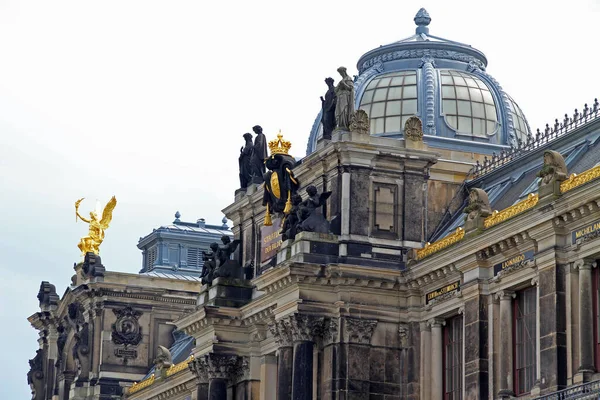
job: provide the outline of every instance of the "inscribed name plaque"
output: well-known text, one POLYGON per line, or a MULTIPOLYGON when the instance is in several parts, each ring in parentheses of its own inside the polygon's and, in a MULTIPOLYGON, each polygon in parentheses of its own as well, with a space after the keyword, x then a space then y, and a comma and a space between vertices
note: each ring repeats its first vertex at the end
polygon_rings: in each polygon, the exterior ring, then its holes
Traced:
POLYGON ((426 304, 427 304, 431 301, 437 299, 441 296, 459 291, 460 289, 460 281, 457 281, 453 283, 433 291, 426 294, 426 304))
POLYGON ((494 265, 494 276, 498 275, 498 273, 502 271, 507 269, 511 269, 516 267, 527 261, 534 259, 534 250, 530 250, 523 253, 521 253, 502 262, 494 265))
POLYGON ((282 243, 282 238, 280 230, 281 219, 277 218, 272 221, 272 226, 263 226, 261 229, 261 263, 265 262, 275 256, 282 243))
POLYGON ((572 232, 572 244, 574 244, 580 239, 591 239, 600 236, 600 221, 596 221, 572 232))

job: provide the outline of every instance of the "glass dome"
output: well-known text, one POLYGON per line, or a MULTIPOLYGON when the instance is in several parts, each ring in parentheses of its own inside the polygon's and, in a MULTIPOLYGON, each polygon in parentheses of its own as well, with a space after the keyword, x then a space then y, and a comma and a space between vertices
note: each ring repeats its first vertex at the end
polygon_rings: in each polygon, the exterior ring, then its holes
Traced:
POLYGON ((372 80, 367 86, 360 102, 360 109, 364 110, 369 116, 370 120, 370 130, 371 134, 378 134, 388 132, 400 132, 407 119, 417 113, 417 73, 414 69, 413 71, 400 71, 381 75, 372 80))
MULTIPOLYGON (((370 118, 370 133, 374 135, 402 139, 405 121, 412 116, 418 116, 423 122, 424 140, 429 146, 488 154, 497 153, 526 139, 530 132, 529 126, 521 109, 493 77, 486 72, 487 60, 482 52, 468 45, 434 36, 429 33, 430 15, 422 8, 414 18, 417 27, 414 35, 402 40, 376 48, 364 54, 359 60, 357 66, 359 73, 355 78, 355 108, 364 110, 370 118)), ((322 135, 321 115, 319 114, 313 125, 307 147, 307 155, 315 151, 317 141, 322 135)))
POLYGON ((442 110, 446 123, 459 134, 481 137, 492 135, 496 132, 498 122, 496 107, 493 97, 487 85, 477 77, 471 74, 452 70, 440 70, 442 110))

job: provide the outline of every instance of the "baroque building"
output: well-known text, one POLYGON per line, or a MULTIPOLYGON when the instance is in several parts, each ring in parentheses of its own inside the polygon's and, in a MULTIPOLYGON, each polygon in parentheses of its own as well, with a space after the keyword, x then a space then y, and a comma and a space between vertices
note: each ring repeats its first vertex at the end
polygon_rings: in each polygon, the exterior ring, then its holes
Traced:
MULTIPOLYGON (((139 275, 106 272, 98 258, 89 252, 62 299, 47 281, 40 288, 40 311, 29 318, 40 334, 40 348, 27 375, 36 399, 129 399, 133 400, 274 399, 397 399, 598 398, 600 394, 600 276, 596 261, 600 256, 600 105, 597 100, 533 132, 519 106, 486 71, 487 59, 479 49, 429 34, 430 15, 422 8, 415 17, 416 33, 409 38, 371 50, 358 60, 359 75, 352 80, 353 112, 350 127, 324 133, 325 105, 319 114, 308 139, 307 155, 299 161, 290 155, 294 148, 281 134, 268 143, 267 174, 235 192, 234 201, 222 211, 233 224, 230 234, 204 256, 209 275, 187 274, 192 236, 175 246, 171 240, 181 223, 140 240, 145 265, 139 275), (150 275, 161 268, 196 279, 150 275)), ((338 105, 344 93, 337 88, 338 105)))

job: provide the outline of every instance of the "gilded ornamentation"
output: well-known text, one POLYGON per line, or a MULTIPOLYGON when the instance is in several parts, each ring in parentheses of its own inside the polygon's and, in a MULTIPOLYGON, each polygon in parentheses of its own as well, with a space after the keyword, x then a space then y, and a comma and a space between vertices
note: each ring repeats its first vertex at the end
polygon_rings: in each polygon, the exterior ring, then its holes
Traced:
POLYGON ((82 256, 89 252, 96 254, 99 254, 99 248, 105 236, 104 232, 108 228, 112 218, 112 213, 117 203, 115 196, 114 195, 105 206, 102 212, 102 218, 98 220, 99 212, 95 211, 90 212, 90 219, 88 220, 79 214, 79 207, 84 198, 80 199, 75 202, 76 222, 78 217, 83 221, 89 224, 89 231, 88 236, 81 238, 80 242, 78 246, 82 253, 82 256))
POLYGON ((423 141, 423 128, 421 120, 417 116, 413 116, 408 118, 405 124, 404 129, 404 133, 405 137, 411 140, 416 141, 423 141))
POLYGON ((494 211, 491 216, 487 217, 484 221, 484 228, 489 228, 496 225, 509 219, 534 207, 538 203, 539 197, 537 194, 530 193, 527 199, 521 201, 516 204, 501 211, 494 211))
POLYGON ((288 155, 288 153, 292 145, 290 141, 284 140, 281 131, 278 132, 277 138, 268 142, 268 145, 271 155, 280 154, 284 154, 288 155))
POLYGON ((365 134, 365 135, 369 134, 370 125, 369 124, 369 119, 367 114, 364 110, 358 109, 353 113, 350 124, 349 128, 351 132, 355 132, 361 134, 365 134))
POLYGON ((582 185, 595 179, 600 178, 600 164, 578 175, 574 173, 569 176, 569 178, 561 183, 560 188, 561 193, 564 193, 582 185))
POLYGON ((129 388, 128 393, 128 394, 132 394, 137 392, 145 388, 150 386, 154 383, 155 379, 155 375, 153 373, 149 378, 134 384, 129 388))
POLYGON ((440 251, 456 243, 464 238, 465 232, 463 228, 459 227, 456 231, 437 241, 433 243, 427 242, 424 248, 417 250, 417 255, 416 259, 420 260, 430 255, 440 251))

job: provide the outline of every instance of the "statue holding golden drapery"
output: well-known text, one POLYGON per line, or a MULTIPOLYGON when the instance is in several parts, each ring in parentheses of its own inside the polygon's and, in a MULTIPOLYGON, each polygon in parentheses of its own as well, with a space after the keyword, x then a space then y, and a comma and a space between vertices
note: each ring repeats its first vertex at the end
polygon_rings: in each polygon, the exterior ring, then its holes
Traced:
POLYGON ((79 212, 79 207, 84 198, 80 199, 75 202, 76 222, 78 218, 89 224, 89 231, 88 236, 82 237, 78 245, 84 257, 88 253, 99 254, 99 247, 103 241, 105 235, 104 232, 108 228, 112 218, 112 213, 117 203, 115 196, 113 196, 105 206, 102 212, 102 216, 99 220, 99 212, 95 211, 90 212, 90 219, 84 218, 79 212))
POLYGON ((292 197, 297 191, 299 184, 292 171, 296 164, 295 159, 288 153, 292 143, 283 139, 283 136, 280 131, 275 140, 269 141, 268 146, 271 154, 265 162, 266 167, 268 170, 264 176, 265 177, 263 203, 266 207, 265 226, 271 226, 271 214, 277 213, 286 215, 290 213, 292 209, 292 197))

